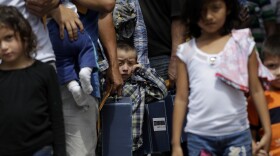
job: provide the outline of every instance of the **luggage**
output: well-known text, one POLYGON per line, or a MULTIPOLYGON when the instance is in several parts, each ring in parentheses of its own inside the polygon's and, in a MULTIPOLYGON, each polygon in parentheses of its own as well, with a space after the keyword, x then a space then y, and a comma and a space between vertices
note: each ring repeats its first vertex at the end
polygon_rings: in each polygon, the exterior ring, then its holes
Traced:
POLYGON ((124 97, 115 99, 110 97, 109 97, 103 107, 101 111, 102 131, 102 156, 132 156, 132 143, 133 145, 132 138, 132 102, 130 98, 128 97, 124 97))
POLYGON ((143 140, 144 144, 143 145, 145 154, 153 153, 157 153, 161 152, 170 151, 170 139, 168 131, 169 131, 167 123, 166 111, 165 106, 165 100, 161 100, 156 102, 150 103, 145 105, 145 112, 143 130, 143 140))

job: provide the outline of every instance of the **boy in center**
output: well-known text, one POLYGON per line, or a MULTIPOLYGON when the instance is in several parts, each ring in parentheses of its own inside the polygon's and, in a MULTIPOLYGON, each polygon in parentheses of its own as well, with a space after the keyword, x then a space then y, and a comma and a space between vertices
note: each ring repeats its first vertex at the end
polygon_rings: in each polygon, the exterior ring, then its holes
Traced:
POLYGON ((124 42, 118 42, 117 47, 117 54, 119 66, 119 70, 121 74, 124 81, 124 85, 122 91, 122 96, 130 97, 132 100, 132 124, 133 146, 133 156, 140 156, 144 155, 143 144, 142 130, 144 118, 144 107, 147 103, 165 98, 167 94, 167 89, 164 80, 156 73, 154 69, 150 68, 145 68, 140 64, 137 63, 137 56, 136 51, 134 47, 128 43, 124 42))

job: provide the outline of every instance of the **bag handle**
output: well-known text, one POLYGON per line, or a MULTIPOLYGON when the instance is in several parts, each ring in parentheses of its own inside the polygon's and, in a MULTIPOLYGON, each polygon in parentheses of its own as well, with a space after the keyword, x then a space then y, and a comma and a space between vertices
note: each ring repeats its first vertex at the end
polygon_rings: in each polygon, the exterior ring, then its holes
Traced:
POLYGON ((101 121, 100 117, 100 113, 106 101, 110 95, 110 94, 112 90, 113 86, 111 83, 110 85, 106 90, 105 94, 101 101, 100 105, 98 109, 99 110, 98 114, 97 127, 97 133, 99 133, 100 129, 100 125, 101 121))

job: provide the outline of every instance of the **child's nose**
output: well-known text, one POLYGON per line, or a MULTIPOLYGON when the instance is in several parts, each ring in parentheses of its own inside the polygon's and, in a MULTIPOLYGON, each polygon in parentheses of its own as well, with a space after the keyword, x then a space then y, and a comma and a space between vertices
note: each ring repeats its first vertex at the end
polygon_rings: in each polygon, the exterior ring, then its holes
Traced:
POLYGON ((0 48, 2 51, 7 49, 7 44, 5 42, 1 42, 0 44, 0 48))
POLYGON ((275 72, 276 77, 280 77, 280 68, 279 66, 275 72))
POLYGON ((129 67, 127 63, 126 62, 123 66, 123 70, 127 71, 129 67))
POLYGON ((206 10, 205 16, 206 20, 208 20, 212 19, 213 15, 212 17, 212 14, 210 10, 206 10))

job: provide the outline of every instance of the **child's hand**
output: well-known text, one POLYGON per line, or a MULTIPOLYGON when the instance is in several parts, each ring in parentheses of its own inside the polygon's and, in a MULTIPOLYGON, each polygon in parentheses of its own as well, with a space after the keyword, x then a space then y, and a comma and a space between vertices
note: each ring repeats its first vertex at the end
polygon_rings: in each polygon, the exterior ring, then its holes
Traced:
POLYGON ((173 145, 172 148, 172 156, 183 156, 183 152, 181 146, 179 145, 173 145))
POLYGON ((135 64, 134 66, 133 64, 132 71, 133 72, 134 72, 138 69, 142 67, 142 65, 140 64, 135 64))
POLYGON ((254 143, 254 141, 252 145, 253 149, 253 154, 258 156, 258 155, 262 156, 264 152, 265 153, 267 154, 267 151, 269 151, 270 143, 271 139, 271 135, 265 134, 267 135, 265 135, 261 138, 260 142, 254 143))
POLYGON ((256 155, 257 156, 271 156, 268 154, 269 153, 264 150, 262 148, 261 151, 260 149, 256 155))
POLYGON ((60 4, 58 8, 53 10, 50 14, 59 26, 60 34, 60 38, 63 39, 64 37, 64 31, 65 27, 68 33, 69 37, 69 38, 71 41, 79 39, 78 38, 78 31, 79 29, 82 33, 84 29, 84 28, 82 23, 79 18, 78 14, 76 13, 72 10, 60 4))

